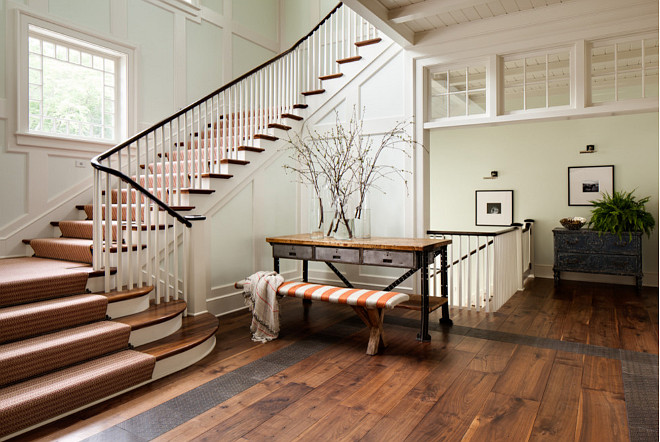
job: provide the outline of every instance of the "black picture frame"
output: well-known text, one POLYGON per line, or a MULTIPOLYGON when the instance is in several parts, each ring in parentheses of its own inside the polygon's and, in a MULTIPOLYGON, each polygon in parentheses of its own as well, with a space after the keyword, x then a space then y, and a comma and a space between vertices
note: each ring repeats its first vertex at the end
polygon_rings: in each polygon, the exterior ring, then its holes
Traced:
POLYGON ((513 190, 475 190, 475 225, 480 226, 510 226, 513 222, 513 190))
POLYGON ((568 167, 568 206, 592 206, 591 201, 600 199, 605 191, 611 195, 614 190, 614 165, 603 165, 599 166, 580 166, 568 167))

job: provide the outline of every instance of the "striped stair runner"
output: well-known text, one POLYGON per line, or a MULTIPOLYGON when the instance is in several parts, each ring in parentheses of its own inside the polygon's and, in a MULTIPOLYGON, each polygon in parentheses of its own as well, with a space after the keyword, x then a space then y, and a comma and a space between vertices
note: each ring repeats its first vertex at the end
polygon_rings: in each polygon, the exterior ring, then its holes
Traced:
POLYGON ((104 398, 151 379, 156 360, 153 356, 130 350, 126 350, 80 364, 40 377, 0 389, 0 438, 104 398))
POLYGON ((89 269, 82 269, 80 263, 67 261, 58 261, 36 258, 12 258, 0 260, 0 307, 13 305, 31 301, 54 298, 62 295, 79 294, 84 292, 87 284, 89 269))
POLYGON ((83 294, 27 304, 0 309, 0 343, 22 339, 82 324, 103 320, 106 315, 108 300, 107 296, 88 294, 83 294))
POLYGON ((48 258, 62 260, 73 261, 91 264, 93 262, 92 249, 93 242, 91 239, 69 238, 39 238, 30 241, 30 245, 34 251, 36 257, 48 258))
POLYGON ((0 366, 4 368, 0 372, 0 386, 2 386, 39 375, 74 364, 127 348, 131 327, 127 325, 110 321, 101 321, 7 344, 0 345, 0 366))

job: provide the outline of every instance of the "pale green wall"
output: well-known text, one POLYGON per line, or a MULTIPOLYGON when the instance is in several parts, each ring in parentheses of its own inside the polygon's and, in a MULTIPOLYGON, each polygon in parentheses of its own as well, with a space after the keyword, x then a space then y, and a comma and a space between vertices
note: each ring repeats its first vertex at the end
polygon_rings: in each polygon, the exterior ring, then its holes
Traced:
POLYGON ((27 201, 26 197, 27 189, 27 154, 8 153, 6 147, 6 122, 0 119, 0 181, 3 190, 0 194, 0 208, 0 226, 5 225, 16 219, 25 213, 27 209, 26 205, 27 201))
POLYGON ((274 57, 276 53, 255 44, 234 34, 232 42, 233 62, 232 73, 233 79, 248 72, 254 68, 274 57))
POLYGON ((279 2, 270 0, 233 0, 232 9, 233 20, 238 23, 251 29, 266 38, 277 41, 278 35, 279 2))
POLYGON ((174 15, 143 0, 130 0, 128 4, 128 38, 139 47, 139 84, 138 95, 140 114, 137 121, 144 122, 156 122, 174 110, 174 62, 182 63, 183 59, 175 62, 173 49, 174 39, 174 15))
POLYGON ((48 4, 50 13, 57 17, 65 19, 69 22, 77 24, 85 28, 94 30, 98 32, 110 33, 110 0, 49 0, 48 4))
POLYGON ((282 14, 283 18, 282 27, 282 48, 288 48, 305 35, 311 31, 339 2, 334 0, 284 0, 282 14))
POLYGON ((223 29, 204 21, 200 25, 186 20, 187 40, 187 47, 186 51, 187 61, 187 66, 191 67, 187 72, 187 101, 192 102, 212 92, 222 86, 222 71, 224 59, 223 54, 223 29), (196 66, 200 67, 198 69, 192 68, 196 66))
POLYGON ((202 0, 201 3, 202 6, 207 7, 212 10, 218 13, 222 14, 223 12, 223 0, 202 0))
MULTIPOLYGON (((535 219, 535 258, 537 264, 551 267, 553 262, 552 228, 559 226, 559 218, 570 216, 590 217, 590 207, 567 206, 567 167, 572 166, 615 165, 615 190, 637 190, 636 194, 641 197, 651 195, 651 200, 647 207, 658 221, 658 117, 658 113, 641 114, 543 122, 519 123, 488 127, 440 129, 431 131, 430 228, 436 230, 456 229, 471 230, 475 228, 475 190, 514 190, 514 221, 521 222, 527 218, 535 219), (587 144, 595 144, 597 154, 580 154, 587 144), (499 171, 499 179, 483 180, 493 170, 499 171)), ((650 240, 644 239, 643 271, 658 274, 658 234, 656 229, 650 240)))

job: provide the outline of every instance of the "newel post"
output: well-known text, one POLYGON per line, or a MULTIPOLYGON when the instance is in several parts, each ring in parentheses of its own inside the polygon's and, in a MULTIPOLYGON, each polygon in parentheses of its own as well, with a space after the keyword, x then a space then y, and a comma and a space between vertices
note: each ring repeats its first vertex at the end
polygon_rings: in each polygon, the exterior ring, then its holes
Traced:
POLYGON ((210 232, 210 224, 204 216, 186 216, 185 218, 192 222, 192 227, 185 230, 184 237, 187 261, 184 265, 185 277, 185 281, 187 292, 187 314, 193 316, 207 312, 207 305, 206 301, 210 291, 210 248, 209 244, 210 232))

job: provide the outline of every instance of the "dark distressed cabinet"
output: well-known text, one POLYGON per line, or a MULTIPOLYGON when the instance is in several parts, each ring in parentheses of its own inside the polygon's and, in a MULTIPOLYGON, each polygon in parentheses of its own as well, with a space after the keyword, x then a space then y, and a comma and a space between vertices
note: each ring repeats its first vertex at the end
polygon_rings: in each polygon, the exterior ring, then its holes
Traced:
POLYGON ((553 229, 554 245, 554 264, 553 268, 555 284, 559 283, 561 271, 633 276, 636 278, 636 286, 640 290, 642 282, 642 257, 641 232, 632 233, 632 241, 628 233, 624 233, 620 239, 614 234, 600 234, 596 231, 587 229, 575 230, 569 230, 561 227, 553 229))

